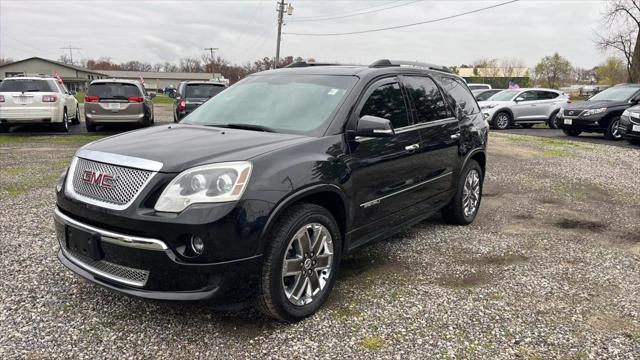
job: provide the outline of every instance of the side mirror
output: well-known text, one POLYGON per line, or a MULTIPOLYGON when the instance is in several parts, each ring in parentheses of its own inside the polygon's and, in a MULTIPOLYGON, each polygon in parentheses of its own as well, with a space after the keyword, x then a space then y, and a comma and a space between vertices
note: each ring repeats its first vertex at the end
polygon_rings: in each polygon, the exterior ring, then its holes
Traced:
POLYGON ((365 115, 358 120, 357 128, 355 135, 365 137, 390 137, 395 135, 395 132, 391 123, 390 120, 383 118, 367 115, 365 115))
POLYGON ((520 102, 525 101, 525 98, 523 97, 517 97, 515 100, 515 102, 520 102))

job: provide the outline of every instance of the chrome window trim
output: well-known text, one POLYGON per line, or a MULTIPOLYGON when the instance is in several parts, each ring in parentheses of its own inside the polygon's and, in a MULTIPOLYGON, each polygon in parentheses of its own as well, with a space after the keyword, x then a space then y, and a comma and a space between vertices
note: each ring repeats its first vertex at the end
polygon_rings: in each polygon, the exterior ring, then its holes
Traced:
POLYGON ((56 208, 54 211, 54 219, 60 223, 75 227, 88 232, 97 233, 101 236, 101 241, 119 246, 146 250, 159 251, 164 251, 169 249, 167 245, 162 241, 157 239, 132 236, 118 233, 94 227, 80 222, 69 217, 56 208))
POLYGON ((442 178, 446 176, 452 175, 452 172, 447 172, 436 177, 422 182, 418 183, 406 188, 370 201, 360 204, 360 207, 366 208, 378 204, 383 200, 390 197, 395 196, 407 191, 411 190, 415 188, 426 184, 442 178))
POLYGON ((457 118, 453 117, 447 117, 449 118, 445 118, 432 121, 415 124, 404 127, 401 128, 395 131, 397 133, 401 133, 409 131, 418 130, 423 128, 427 128, 433 126, 445 124, 458 121, 457 118))
MULTIPOLYGON (((114 210, 125 210, 134 202, 155 176, 158 172, 153 172, 146 181, 140 187, 137 193, 126 204, 118 205, 95 199, 76 193, 73 185, 73 181, 75 174, 76 167, 79 156, 75 156, 70 165, 65 183, 65 194, 70 198, 78 200, 88 204, 114 210)), ((110 163, 105 163, 109 165, 123 166, 127 165, 122 165, 110 163)), ((81 158, 92 161, 98 161, 96 160, 83 157, 81 158)))
POLYGON ((80 149, 75 156, 85 159, 104 163, 114 165, 156 172, 160 171, 163 166, 163 163, 156 161, 140 158, 123 155, 92 150, 80 149))

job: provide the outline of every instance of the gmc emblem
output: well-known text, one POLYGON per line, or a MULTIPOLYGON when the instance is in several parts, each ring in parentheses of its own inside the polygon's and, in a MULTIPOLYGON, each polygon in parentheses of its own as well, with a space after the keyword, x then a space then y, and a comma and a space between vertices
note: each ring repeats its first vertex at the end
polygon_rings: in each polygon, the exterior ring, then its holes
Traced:
POLYGON ((106 174, 91 170, 84 170, 82 177, 82 180, 87 183, 93 184, 105 189, 113 189, 113 182, 116 180, 115 177, 109 174, 106 174))

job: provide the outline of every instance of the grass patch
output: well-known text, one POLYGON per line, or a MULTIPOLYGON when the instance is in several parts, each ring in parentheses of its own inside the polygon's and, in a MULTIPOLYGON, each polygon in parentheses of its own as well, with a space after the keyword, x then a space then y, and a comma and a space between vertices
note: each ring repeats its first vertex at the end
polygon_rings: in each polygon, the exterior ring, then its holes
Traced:
POLYGON ((84 103, 85 92, 79 91, 74 95, 79 104, 80 103, 84 103))
POLYGON ((161 105, 159 104, 169 105, 174 103, 174 99, 166 95, 156 95, 152 100, 154 105, 161 105))
POLYGON ((384 346, 384 341, 381 337, 375 336, 370 336, 363 338, 362 342, 362 346, 368 350, 372 351, 376 351, 382 349, 384 346))
POLYGON ((571 153, 568 149, 560 148, 556 148, 558 149, 554 149, 544 150, 543 154, 546 156, 557 157, 567 157, 571 155, 571 153))
POLYGON ((69 135, 47 136, 17 135, 0 135, 0 146, 21 145, 68 145, 81 146, 93 141, 98 140, 106 136, 107 135, 100 135, 94 134, 88 135, 69 135))

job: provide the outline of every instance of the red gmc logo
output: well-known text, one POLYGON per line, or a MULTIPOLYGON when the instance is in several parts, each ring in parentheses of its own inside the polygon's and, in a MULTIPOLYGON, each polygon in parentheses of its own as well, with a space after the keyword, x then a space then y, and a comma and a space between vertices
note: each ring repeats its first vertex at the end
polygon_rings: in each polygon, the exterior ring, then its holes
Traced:
POLYGON ((111 175, 102 173, 91 170, 84 170, 82 177, 82 180, 87 183, 93 184, 105 189, 110 189, 113 187, 113 183, 116 179, 111 175))

